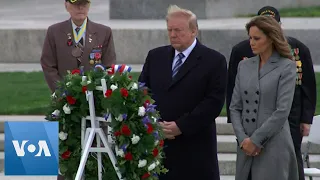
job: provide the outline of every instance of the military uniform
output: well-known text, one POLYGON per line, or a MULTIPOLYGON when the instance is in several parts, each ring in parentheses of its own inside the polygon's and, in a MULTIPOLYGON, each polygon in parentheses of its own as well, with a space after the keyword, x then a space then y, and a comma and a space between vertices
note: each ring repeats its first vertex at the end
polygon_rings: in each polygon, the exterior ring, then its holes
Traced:
MULTIPOLYGON (((316 102, 316 84, 314 71, 311 56, 308 48, 303 43, 296 39, 292 37, 287 37, 288 42, 291 47, 293 55, 295 56, 297 68, 296 79, 296 83, 294 97, 289 117, 289 121, 291 134, 294 144, 299 168, 300 179, 304 179, 303 170, 303 163, 301 153, 301 146, 302 136, 300 130, 300 123, 312 124, 312 120, 315 112, 316 102)), ((248 58, 255 56, 251 49, 249 40, 244 40, 233 47, 230 58, 228 70, 228 81, 227 90, 226 105, 228 117, 228 123, 231 123, 229 108, 232 96, 235 83, 235 78, 237 73, 237 69, 239 62, 248 58)))
MULTIPOLYGON (((56 82, 61 80, 66 75, 68 70, 70 71, 77 68, 83 67, 84 71, 90 70, 93 67, 98 64, 105 66, 110 66, 116 63, 116 56, 112 32, 111 28, 107 26, 93 22, 88 17, 83 23, 81 27, 77 27, 70 18, 70 19, 50 26, 47 31, 40 60, 46 81, 51 91, 54 92, 56 88, 56 82)), ((85 0, 66 0, 73 4, 78 3, 88 3, 91 1, 85 0)))

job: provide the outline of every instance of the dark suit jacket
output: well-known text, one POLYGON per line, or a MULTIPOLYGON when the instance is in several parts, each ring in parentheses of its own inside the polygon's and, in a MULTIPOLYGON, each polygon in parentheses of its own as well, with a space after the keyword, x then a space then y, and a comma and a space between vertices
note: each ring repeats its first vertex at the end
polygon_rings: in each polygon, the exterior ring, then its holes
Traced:
POLYGON ((46 36, 43 46, 41 58, 41 65, 48 85, 52 92, 54 92, 56 88, 56 82, 63 79, 62 78, 66 75, 68 70, 72 70, 77 68, 80 66, 84 66, 84 70, 89 70, 94 65, 90 65, 89 60, 89 55, 94 47, 102 45, 102 55, 101 60, 103 65, 108 66, 116 62, 116 56, 114 46, 113 38, 111 28, 103 25, 92 22, 88 18, 87 27, 85 41, 85 45, 83 55, 81 59, 81 63, 79 66, 77 59, 73 57, 71 53, 74 46, 67 46, 68 34, 71 34, 72 40, 73 42, 73 31, 72 26, 71 19, 52 25, 48 28, 46 36), (91 42, 88 41, 92 38, 91 42))
POLYGON ((217 146, 215 118, 219 116, 223 106, 225 98, 227 69, 225 57, 217 51, 208 48, 198 42, 195 47, 182 66, 175 78, 176 79, 172 79, 172 64, 174 56, 174 49, 170 46, 160 47, 149 51, 140 77, 138 82, 143 82, 151 89, 152 97, 156 102, 157 107, 160 112, 162 120, 169 121, 175 121, 183 134, 178 136, 173 140, 165 140, 165 146, 164 150, 166 158, 164 162, 165 167, 169 169, 169 173, 165 176, 161 177, 161 180, 201 180, 219 180, 219 172, 217 156, 217 146))
MULTIPOLYGON (((299 49, 299 56, 302 63, 302 85, 296 85, 294 97, 289 117, 289 121, 290 125, 292 131, 300 127, 300 123, 306 123, 311 124, 314 116, 316 105, 317 94, 316 93, 316 86, 315 75, 312 61, 309 49, 303 43, 292 37, 287 37, 288 42, 292 49, 299 49)), ((240 61, 243 60, 243 57, 251 58, 251 57, 255 56, 252 52, 249 40, 244 40, 233 47, 230 58, 229 62, 228 71, 228 76, 227 95, 226 100, 228 116, 228 121, 230 124, 230 117, 229 108, 234 87, 235 83, 235 79, 237 72, 237 68, 240 61)), ((300 133, 299 131, 296 133, 300 133)))

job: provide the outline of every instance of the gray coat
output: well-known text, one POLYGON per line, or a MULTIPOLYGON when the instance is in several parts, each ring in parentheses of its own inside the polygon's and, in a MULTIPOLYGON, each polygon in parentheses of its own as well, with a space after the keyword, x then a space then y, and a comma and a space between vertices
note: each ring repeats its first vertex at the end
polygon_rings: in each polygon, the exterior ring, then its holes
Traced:
POLYGON ((238 144, 236 170, 236 180, 247 180, 250 170, 251 170, 253 180, 298 180, 298 171, 295 153, 288 122, 288 117, 292 103, 295 87, 296 66, 294 62, 288 59, 280 57, 280 55, 275 51, 265 65, 259 70, 259 56, 252 57, 239 63, 234 90, 230 107, 230 115, 232 123, 237 139, 238 144), (248 156, 245 153, 239 146, 244 139, 249 137, 253 143, 262 149, 260 155, 254 157, 248 156))

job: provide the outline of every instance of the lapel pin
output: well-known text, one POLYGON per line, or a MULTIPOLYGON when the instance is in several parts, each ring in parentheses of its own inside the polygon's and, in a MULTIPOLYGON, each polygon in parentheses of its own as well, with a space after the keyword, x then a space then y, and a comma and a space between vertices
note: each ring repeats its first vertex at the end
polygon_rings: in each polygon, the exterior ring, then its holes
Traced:
POLYGON ((72 46, 73 43, 72 42, 71 33, 69 33, 67 34, 68 38, 67 43, 68 46, 72 46))
POLYGON ((89 43, 93 42, 92 41, 92 40, 91 36, 93 35, 89 34, 89 43))

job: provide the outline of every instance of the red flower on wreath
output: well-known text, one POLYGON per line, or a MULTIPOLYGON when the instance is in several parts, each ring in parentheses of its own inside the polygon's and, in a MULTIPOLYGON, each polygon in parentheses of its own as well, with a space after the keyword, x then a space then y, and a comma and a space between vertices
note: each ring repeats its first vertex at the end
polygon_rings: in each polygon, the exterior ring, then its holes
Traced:
POLYGON ((87 86, 83 86, 82 88, 82 92, 85 93, 87 90, 87 86))
POLYGON ((123 97, 128 97, 128 93, 129 94, 127 89, 123 88, 121 88, 120 92, 123 97))
POLYGON ((70 157, 71 153, 68 149, 67 151, 66 151, 61 155, 62 159, 68 159, 70 157))
POLYGON ((78 69, 74 69, 74 71, 73 69, 71 73, 74 74, 80 74, 81 71, 78 69))
POLYGON ((149 122, 147 125, 147 133, 150 134, 153 132, 153 128, 151 124, 149 122))
POLYGON ((121 132, 119 131, 117 131, 115 132, 114 133, 115 136, 120 136, 121 134, 121 132))
POLYGON ((145 109, 150 103, 150 100, 146 100, 144 104, 145 109))
POLYGON ((132 133, 131 132, 128 126, 126 125, 124 125, 121 130, 122 134, 123 134, 127 136, 128 136, 132 133))
POLYGON ((150 178, 150 174, 149 173, 145 173, 141 178, 144 179, 148 178, 149 176, 150 178))
POLYGON ((159 151, 156 147, 153 151, 153 155, 154 157, 158 156, 159 152, 159 151))
POLYGON ((133 157, 131 153, 129 152, 127 153, 126 153, 124 158, 126 158, 124 159, 129 161, 133 159, 133 157))
POLYGON ((159 142, 159 146, 162 147, 163 147, 164 143, 164 140, 160 140, 159 142))
POLYGON ((107 98, 111 96, 112 94, 112 90, 110 89, 108 89, 105 94, 105 95, 107 98))
POLYGON ((74 105, 76 103, 76 99, 74 97, 70 96, 66 96, 67 101, 70 105, 74 105))

